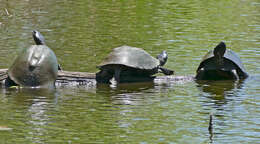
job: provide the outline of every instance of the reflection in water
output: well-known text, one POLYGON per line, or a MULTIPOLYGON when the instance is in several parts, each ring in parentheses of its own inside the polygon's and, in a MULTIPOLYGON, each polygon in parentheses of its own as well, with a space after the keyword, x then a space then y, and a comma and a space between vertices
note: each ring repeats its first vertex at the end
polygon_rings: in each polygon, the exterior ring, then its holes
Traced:
MULTIPOLYGON (((42 31, 48 41, 48 46, 54 50, 64 70, 96 72, 96 67, 113 48, 123 45, 129 45, 142 48, 154 56, 163 50, 167 50, 169 57, 167 67, 175 70, 177 75, 193 75, 202 55, 220 41, 225 41, 240 56, 249 72, 253 74, 259 74, 259 9, 259 0, 235 1, 194 1, 190 0, 138 1, 126 1, 60 0, 56 1, 52 0, 43 1, 37 0, 0 0, 0 64, 1 68, 9 67, 13 58, 21 48, 27 47, 33 43, 29 32, 35 28, 42 31), (6 15, 5 8, 6 8, 11 16, 6 15)), ((199 91, 195 83, 176 84, 171 87, 158 85, 138 85, 144 90, 139 90, 130 85, 121 88, 95 88, 90 92, 84 88, 57 88, 60 92, 59 103, 55 103, 56 96, 52 93, 48 94, 34 94, 19 92, 5 92, 0 95, 0 124, 13 128, 12 133, 0 137, 0 144, 4 138, 11 143, 37 143, 35 139, 40 143, 106 143, 208 143, 207 128, 208 113, 213 109, 217 109, 217 113, 213 113, 214 119, 214 143, 257 143, 259 139, 259 77, 255 80, 247 82, 240 88, 232 84, 224 86, 214 86, 218 91, 213 90, 214 84, 202 84, 199 91), (39 136, 35 129, 41 127, 44 136, 39 136), (37 118, 43 117, 42 122, 37 118), (226 89, 222 87, 231 87, 226 89)))
POLYGON ((154 84, 151 82, 146 82, 142 83, 138 82, 140 83, 126 83, 120 84, 115 87, 113 85, 99 84, 98 85, 97 93, 98 95, 101 94, 109 95, 113 104, 126 105, 138 105, 138 101, 143 98, 143 94, 147 91, 148 91, 154 88, 154 84))
POLYGON ((51 121, 51 118, 48 112, 53 104, 56 105, 58 96, 55 90, 53 89, 29 89, 25 88, 23 89, 8 89, 4 92, 9 96, 13 96, 14 100, 17 106, 18 107, 22 106, 25 109, 27 109, 26 113, 27 119, 25 124, 29 126, 30 131, 27 132, 26 139, 27 139, 34 142, 35 143, 43 143, 44 139, 41 138, 41 136, 44 136, 47 131, 45 128, 51 121))
MULTIPOLYGON (((201 91, 209 95, 208 98, 209 98, 214 102, 216 106, 220 106, 226 104, 228 101, 229 100, 225 97, 236 96, 236 94, 237 90, 242 88, 244 80, 235 81, 231 80, 225 80, 223 81, 197 81, 198 86, 201 91)), ((212 101, 209 101, 210 104, 212 101)), ((205 95, 204 93, 203 95, 205 95)))
POLYGON ((152 82, 139 82, 135 83, 124 83, 114 86, 113 84, 109 85, 105 84, 98 84, 97 87, 97 94, 100 95, 109 95, 113 104, 126 105, 141 105, 137 103, 139 102, 143 102, 143 101, 147 96, 148 98, 159 93, 163 93, 167 94, 168 91, 171 90, 176 83, 159 83, 159 84, 152 82))
MULTIPOLYGON (((237 93, 243 88, 244 80, 235 81, 231 80, 215 81, 204 81, 198 80, 200 81, 196 81, 198 85, 197 86, 202 92, 202 96, 204 96, 208 98, 209 99, 204 100, 204 108, 209 110, 211 106, 215 110, 211 111, 215 114, 211 115, 212 117, 213 115, 220 121, 214 122, 214 127, 212 122, 212 128, 222 126, 220 127, 225 127, 229 125, 226 119, 228 117, 225 113, 225 112, 230 110, 226 108, 228 104, 232 101, 237 99, 238 98, 238 94, 237 93)), ((214 135, 218 136, 224 134, 221 132, 216 132, 212 130, 213 131, 209 131, 209 137, 210 143, 214 143, 214 135)))

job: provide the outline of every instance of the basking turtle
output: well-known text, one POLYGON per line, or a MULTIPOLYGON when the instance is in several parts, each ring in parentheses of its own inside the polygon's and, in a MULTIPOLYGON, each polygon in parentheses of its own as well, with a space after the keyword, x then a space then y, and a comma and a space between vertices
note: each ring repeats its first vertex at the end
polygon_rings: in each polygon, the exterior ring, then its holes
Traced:
POLYGON ((32 34, 36 45, 32 45, 31 47, 23 49, 22 51, 15 60, 12 65, 8 70, 8 77, 5 83, 6 86, 21 85, 19 86, 30 87, 34 87, 53 86, 57 77, 58 69, 58 65, 56 56, 52 50, 48 47, 45 44, 44 37, 37 31, 33 31, 32 34))
POLYGON ((115 48, 110 54, 98 67, 101 71, 96 74, 96 76, 97 82, 104 83, 109 83, 110 79, 114 77, 117 82, 117 83, 128 82, 144 81, 148 81, 153 79, 152 75, 157 73, 160 72, 166 75, 171 75, 175 72, 162 67, 165 63, 166 63, 168 55, 167 55, 166 51, 164 51, 155 58, 142 49, 128 46, 120 46, 122 47, 115 48))
POLYGON ((247 77, 248 77, 248 75, 239 57, 232 51, 228 49, 226 49, 226 46, 224 42, 220 42, 214 49, 212 52, 212 50, 207 53, 204 57, 197 70, 196 80, 217 80, 236 79, 243 79, 247 77))

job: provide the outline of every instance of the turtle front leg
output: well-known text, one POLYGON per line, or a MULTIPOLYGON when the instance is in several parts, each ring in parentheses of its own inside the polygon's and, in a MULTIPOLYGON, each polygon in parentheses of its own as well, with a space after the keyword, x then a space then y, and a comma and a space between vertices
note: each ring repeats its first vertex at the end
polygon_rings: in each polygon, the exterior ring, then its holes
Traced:
POLYGON ((60 64, 58 64, 58 70, 61 71, 62 71, 62 68, 60 64))
POLYGON ((160 71, 157 71, 166 75, 173 75, 174 73, 174 71, 169 69, 164 68, 160 66, 159 66, 158 70, 160 71))
POLYGON ((235 80, 239 80, 239 77, 236 70, 234 69, 231 71, 233 75, 233 77, 235 80))
POLYGON ((197 74, 195 78, 198 80, 203 80, 205 76, 205 72, 204 68, 202 68, 198 70, 197 73, 197 74))
POLYGON ((108 71, 104 69, 102 70, 97 73, 96 74, 96 79, 98 83, 105 83, 109 84, 110 83, 110 79, 114 76, 108 72, 110 71, 108 71))
POLYGON ((120 77, 121 69, 119 68, 115 68, 114 75, 114 77, 117 83, 120 83, 120 77))
POLYGON ((12 80, 11 80, 9 76, 8 76, 5 81, 5 85, 6 87, 19 86, 12 80))

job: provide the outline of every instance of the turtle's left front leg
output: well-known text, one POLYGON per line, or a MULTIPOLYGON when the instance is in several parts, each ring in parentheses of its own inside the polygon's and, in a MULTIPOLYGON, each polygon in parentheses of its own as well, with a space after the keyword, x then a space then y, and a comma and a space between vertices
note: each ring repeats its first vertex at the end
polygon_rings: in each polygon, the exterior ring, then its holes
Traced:
POLYGON ((239 77, 236 70, 234 69, 231 71, 233 75, 233 77, 235 80, 239 80, 239 77))
POLYGON ((121 68, 115 68, 114 73, 114 77, 117 83, 120 83, 120 78, 121 68))

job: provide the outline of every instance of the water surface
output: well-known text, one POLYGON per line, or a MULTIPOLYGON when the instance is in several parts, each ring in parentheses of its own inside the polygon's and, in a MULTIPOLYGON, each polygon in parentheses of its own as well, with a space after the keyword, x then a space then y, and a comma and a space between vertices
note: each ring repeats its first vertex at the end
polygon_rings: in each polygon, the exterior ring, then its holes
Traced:
POLYGON ((175 70, 176 75, 194 75, 203 55, 222 41, 226 42, 227 46, 240 56, 250 76, 249 78, 243 81, 218 81, 184 82, 164 84, 143 83, 133 84, 123 84, 117 87, 106 85, 99 85, 93 88, 85 87, 67 87, 54 90, 8 89, 1 88, 0 99, 0 127, 8 127, 12 130, 0 130, 0 143, 7 143, 138 143, 142 144, 157 143, 258 143, 260 139, 260 112, 259 108, 260 102, 260 63, 260 52, 259 48, 260 40, 260 4, 258 0, 247 0, 213 1, 199 0, 173 1, 169 0, 159 1, 121 1, 59 0, 55 1, 51 0, 42 1, 38 0, 0 0, 0 68, 6 68, 10 66, 14 58, 21 50, 33 44, 31 30, 38 29, 45 37, 47 45, 54 50, 63 69, 71 71, 77 71, 98 72, 97 66, 116 46, 127 45, 144 48, 151 55, 155 56, 163 50, 167 50, 169 57, 165 67, 175 70), (211 139, 208 129, 209 113, 213 114, 213 136, 211 139))

